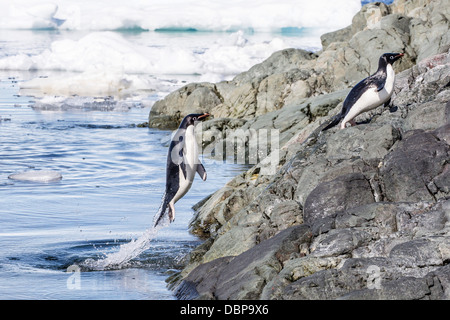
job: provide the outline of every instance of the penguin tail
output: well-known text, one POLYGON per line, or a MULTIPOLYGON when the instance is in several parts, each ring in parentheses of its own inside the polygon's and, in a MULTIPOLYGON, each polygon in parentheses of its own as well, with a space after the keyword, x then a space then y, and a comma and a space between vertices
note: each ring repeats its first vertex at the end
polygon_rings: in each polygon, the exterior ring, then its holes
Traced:
POLYGON ((166 214, 166 213, 168 210, 169 201, 168 200, 166 194, 163 195, 162 200, 160 207, 158 211, 155 215, 153 221, 153 228, 157 227, 157 226, 163 222, 163 219, 166 214))
POLYGON ((340 113, 336 115, 331 119, 331 122, 322 129, 321 130, 321 131, 325 131, 337 125, 342 119, 343 118, 342 113, 340 113))

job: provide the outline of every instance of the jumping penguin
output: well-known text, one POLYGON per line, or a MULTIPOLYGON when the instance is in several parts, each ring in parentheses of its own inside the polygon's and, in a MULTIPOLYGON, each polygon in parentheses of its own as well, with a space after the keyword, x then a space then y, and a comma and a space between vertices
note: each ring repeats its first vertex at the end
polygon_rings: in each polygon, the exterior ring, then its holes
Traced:
POLYGON ((344 129, 348 121, 352 126, 355 125, 354 118, 360 114, 373 109, 383 104, 388 107, 394 88, 395 73, 392 66, 393 63, 405 54, 399 53, 385 53, 379 58, 378 70, 372 75, 364 79, 354 86, 344 101, 341 113, 334 116, 330 124, 327 125, 322 131, 328 130, 338 124, 343 118, 343 120, 339 128, 344 129))
POLYGON ((207 112, 202 114, 189 114, 183 119, 178 129, 172 139, 168 152, 166 170, 166 186, 165 191, 160 208, 154 219, 153 226, 155 227, 161 222, 167 211, 169 217, 169 221, 173 222, 175 218, 175 211, 174 204, 187 193, 191 186, 197 172, 204 182, 208 176, 204 167, 198 159, 199 154, 197 142, 195 138, 194 125, 199 121, 205 120, 209 115, 207 112))

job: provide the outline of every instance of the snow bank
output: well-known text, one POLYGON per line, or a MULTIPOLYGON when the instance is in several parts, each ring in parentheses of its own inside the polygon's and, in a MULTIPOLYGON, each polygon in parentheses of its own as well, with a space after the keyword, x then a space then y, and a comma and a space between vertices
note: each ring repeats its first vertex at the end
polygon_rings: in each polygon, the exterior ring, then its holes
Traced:
POLYGON ((36 171, 28 171, 20 173, 14 174, 9 175, 8 178, 13 180, 44 183, 54 182, 58 181, 62 179, 62 175, 58 172, 57 171, 43 170, 40 170, 36 171))
POLYGON ((49 49, 38 55, 30 56, 23 54, 7 57, 0 60, 0 69, 21 70, 56 70, 82 72, 95 69, 102 70, 124 71, 135 73, 146 72, 149 68, 150 61, 145 56, 144 48, 138 45, 134 45, 115 32, 94 32, 76 41, 69 39, 54 41, 49 49))
POLYGON ((170 29, 222 31, 236 31, 240 29, 251 29, 257 31, 279 31, 285 28, 302 28, 306 27, 332 29, 342 28, 350 24, 352 17, 361 7, 361 0, 280 0, 276 1, 244 0, 213 1, 205 0, 154 0, 150 1, 134 0, 123 1, 119 0, 79 0, 75 1, 67 0, 53 0, 43 4, 41 0, 2 0, 0 4, 1 19, 0 28, 11 29, 33 29, 52 28, 76 30, 109 30, 126 29, 165 30, 170 29))
POLYGON ((168 75, 202 75, 199 81, 218 81, 246 70, 255 64, 260 62, 275 51, 283 49, 287 46, 281 39, 275 38, 269 42, 258 42, 254 43, 246 39, 242 31, 226 35, 213 43, 209 44, 210 47, 201 49, 173 44, 165 46, 144 46, 128 41, 118 32, 93 32, 77 40, 66 39, 53 42, 50 48, 40 54, 34 55, 19 54, 0 59, 0 70, 54 70, 72 72, 58 76, 40 77, 21 84, 22 89, 37 90, 43 94, 66 95, 82 95, 87 96, 104 95, 123 96, 136 91, 163 91, 167 89, 173 90, 165 80, 155 78, 159 75, 162 79, 168 75))
POLYGON ((31 56, 23 54, 6 57, 0 60, 0 70, 52 70, 94 73, 103 72, 119 74, 194 74, 215 73, 234 74, 252 66, 255 62, 286 46, 282 40, 276 38, 267 43, 252 43, 245 39, 243 32, 239 31, 217 41, 202 51, 194 50, 190 47, 176 45, 147 47, 128 41, 118 33, 110 32, 94 32, 87 35, 77 41, 68 39, 52 42, 51 48, 40 54, 31 56))

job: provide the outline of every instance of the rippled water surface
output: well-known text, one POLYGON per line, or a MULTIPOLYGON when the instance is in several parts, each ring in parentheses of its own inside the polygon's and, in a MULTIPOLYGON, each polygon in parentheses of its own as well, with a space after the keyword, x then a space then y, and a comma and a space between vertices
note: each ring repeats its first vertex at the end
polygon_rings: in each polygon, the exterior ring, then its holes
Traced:
POLYGON ((193 212, 191 206, 216 190, 244 169, 236 165, 212 163, 209 159, 202 159, 209 174, 206 183, 197 177, 189 193, 177 203, 176 222, 154 234, 147 249, 135 258, 120 267, 94 271, 74 268, 88 259, 98 260, 120 250, 121 246, 141 236, 149 228, 160 203, 165 181, 165 161, 171 132, 137 127, 141 123, 147 120, 149 108, 134 107, 116 110, 106 108, 47 110, 33 108, 32 97, 17 96, 20 78, 13 78, 3 74, 0 78, 0 246, 0 299, 173 299, 172 293, 166 287, 165 281, 170 271, 179 268, 182 257, 201 242, 186 231, 193 212), (11 174, 50 169, 61 174, 63 179, 53 182, 32 182, 8 179, 11 174))

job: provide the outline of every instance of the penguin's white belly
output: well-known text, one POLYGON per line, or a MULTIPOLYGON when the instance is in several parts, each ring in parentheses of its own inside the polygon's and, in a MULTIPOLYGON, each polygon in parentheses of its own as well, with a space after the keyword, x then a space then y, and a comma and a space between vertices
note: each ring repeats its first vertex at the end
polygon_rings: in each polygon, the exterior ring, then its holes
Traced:
POLYGON ((197 168, 198 156, 198 148, 194 133, 193 126, 191 126, 186 130, 185 137, 185 141, 183 149, 183 162, 185 163, 186 173, 186 178, 184 175, 183 171, 180 166, 179 173, 179 188, 173 199, 173 203, 177 202, 180 199, 188 192, 194 180, 197 168))
MULTIPOLYGON (((189 190, 192 184, 194 177, 191 178, 189 174, 188 172, 188 175, 187 179, 185 179, 182 170, 180 170, 179 175, 179 179, 180 183, 179 184, 179 188, 172 201, 175 203, 185 195, 189 190)), ((186 171, 189 172, 191 171, 189 170, 186 171)))
POLYGON ((388 100, 390 96, 388 92, 384 88, 378 92, 375 87, 366 91, 351 108, 350 110, 344 119, 348 119, 347 122, 354 118, 358 115, 362 113, 373 109, 377 107, 388 100))

